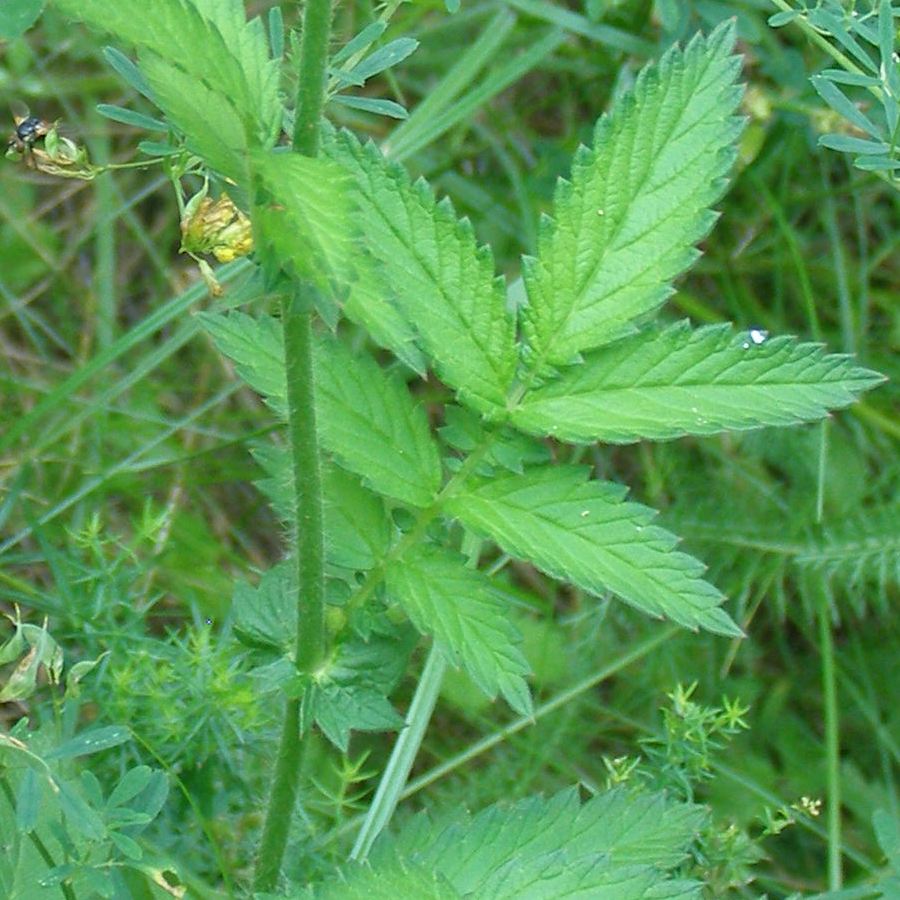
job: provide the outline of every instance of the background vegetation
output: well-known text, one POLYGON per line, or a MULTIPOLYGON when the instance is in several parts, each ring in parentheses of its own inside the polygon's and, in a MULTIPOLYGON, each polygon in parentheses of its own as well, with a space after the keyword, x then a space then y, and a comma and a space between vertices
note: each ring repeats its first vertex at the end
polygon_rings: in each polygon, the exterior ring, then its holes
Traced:
MULTIPOLYGON (((356 92, 412 111, 405 121, 335 101, 328 116, 389 144, 394 156, 449 196, 494 250, 499 270, 516 277, 520 251, 534 250, 538 221, 580 141, 644 61, 695 31, 736 15, 748 89, 741 162, 699 264, 679 284, 665 315, 800 335, 852 354, 892 381, 823 425, 579 452, 600 476, 626 482, 711 569, 710 579, 730 595, 729 611, 750 636, 741 642, 669 629, 625 608, 560 589, 527 565, 510 566, 507 586, 535 673, 536 722, 518 722, 502 704, 489 705, 458 676, 449 677, 401 815, 465 799, 470 808, 581 782, 590 789, 638 778, 712 805, 714 824, 689 870, 708 879, 712 896, 785 896, 826 890, 837 845, 848 885, 872 883, 884 870, 888 823, 898 821, 900 639, 896 614, 900 537, 896 350, 900 340, 898 191, 889 174, 855 168, 852 155, 818 146, 823 133, 859 136, 828 106, 810 77, 833 62, 803 22, 766 23, 776 7, 762 0, 569 3, 510 0, 468 4, 452 14, 438 2, 339 4, 334 30, 343 43, 379 16, 391 13, 382 42, 406 36, 421 42, 413 54, 356 92), (840 755, 829 749, 823 726, 829 696, 840 713, 840 755), (839 789, 841 831, 814 807, 839 789), (749 708, 741 730, 723 695, 749 708)), ((189 313, 211 304, 191 258, 179 255, 179 214, 170 181, 154 168, 117 170, 90 181, 57 180, 6 161, 0 172, 0 604, 37 625, 45 618, 69 661, 102 659, 81 683, 83 720, 130 726, 136 741, 107 750, 91 767, 108 784, 139 762, 170 773, 172 793, 145 839, 211 883, 241 884, 251 867, 273 750, 276 712, 258 704, 235 655, 228 612, 234 580, 253 581, 281 555, 281 527, 257 490, 247 437, 272 428, 270 413, 236 378, 189 313)), ((28 34, 1 46, 0 108, 19 100, 88 147, 93 162, 132 161, 147 133, 97 115, 98 102, 151 111, 112 71, 98 41, 48 11, 28 34)), ((309 775, 295 837, 318 835, 291 864, 298 877, 339 860, 391 745, 388 735, 355 735, 343 757, 322 741, 305 759, 309 775)), ((52 688, 0 709, 9 728, 23 716, 47 728, 61 709, 52 688)), ((230 286, 220 305, 240 304, 244 274, 239 261, 219 275, 230 286)), ((418 394, 427 405, 437 386, 424 382, 418 394)))

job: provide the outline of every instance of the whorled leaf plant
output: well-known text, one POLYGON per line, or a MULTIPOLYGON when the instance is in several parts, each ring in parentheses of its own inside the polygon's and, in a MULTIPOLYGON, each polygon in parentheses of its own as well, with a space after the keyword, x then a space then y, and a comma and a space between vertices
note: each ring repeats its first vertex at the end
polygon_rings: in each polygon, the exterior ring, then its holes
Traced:
MULTIPOLYGON (((248 21, 239 0, 55 0, 62 11, 137 47, 141 87, 167 117, 172 144, 204 159, 211 177, 243 205, 253 222, 256 257, 270 289, 283 297, 279 316, 205 313, 201 322, 217 345, 287 426, 284 439, 254 451, 267 476, 262 486, 292 531, 288 561, 234 595, 237 632, 261 654, 260 683, 286 697, 287 710, 255 886, 264 891, 276 885, 295 794, 301 736, 316 723, 333 742, 345 747, 352 729, 392 729, 402 723, 386 698, 405 668, 416 632, 432 642, 432 652, 399 743, 353 855, 360 860, 392 812, 432 706, 445 662, 463 667, 482 690, 529 714, 528 664, 499 590, 477 563, 482 541, 594 595, 609 593, 655 617, 729 636, 742 635, 699 561, 677 549, 677 538, 653 523, 654 511, 626 499, 625 487, 595 479, 587 467, 551 464, 546 443, 632 442, 812 421, 851 402, 882 379, 847 358, 790 338, 653 322, 677 277, 697 259, 696 245, 713 227, 741 128, 734 28, 728 23, 644 67, 633 86, 597 124, 592 144, 577 151, 570 178, 559 182, 551 213, 541 222, 537 253, 521 263, 525 301, 520 304, 469 224, 373 145, 321 121, 331 14, 329 0, 307 0, 304 13, 296 107, 286 111, 279 96, 280 16, 248 21), (344 341, 315 316, 334 321, 337 308, 397 360, 392 364, 344 341), (415 393, 415 374, 428 368, 449 388, 444 409, 427 411, 415 393), (291 146, 278 137, 293 114, 291 146), (431 417, 455 425, 436 432, 431 417)), ((633 898, 659 890, 667 875, 648 855, 640 867, 591 843, 570 867, 560 857, 569 840, 558 830, 521 878, 503 882, 501 871, 523 848, 494 845, 480 869, 449 865, 445 851, 457 826, 443 826, 427 840, 397 844, 375 875, 354 874, 353 890, 370 897, 376 886, 418 896, 523 896, 523 878, 558 885, 560 892, 628 882, 633 898)), ((521 809, 537 841, 557 808, 609 825, 613 798, 584 807, 568 795, 521 809)), ((688 838, 681 831, 664 839, 666 858, 679 859, 688 838)), ((696 896, 696 886, 672 881, 665 896, 696 896)), ((665 832, 666 815, 644 827, 665 832)))

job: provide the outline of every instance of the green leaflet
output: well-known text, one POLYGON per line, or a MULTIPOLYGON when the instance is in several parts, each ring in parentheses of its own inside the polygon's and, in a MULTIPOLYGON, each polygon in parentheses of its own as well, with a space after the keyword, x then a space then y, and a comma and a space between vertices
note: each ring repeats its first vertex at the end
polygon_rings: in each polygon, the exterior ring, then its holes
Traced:
POLYGON ((323 153, 343 166, 355 181, 354 195, 367 248, 380 265, 384 287, 390 291, 390 299, 420 338, 421 345, 432 360, 439 376, 460 394, 461 399, 482 413, 503 409, 516 366, 514 322, 506 307, 503 279, 496 277, 490 249, 478 246, 468 220, 458 220, 448 200, 437 203, 424 180, 412 183, 402 167, 387 163, 373 144, 363 145, 346 131, 324 140, 323 153))
POLYGON ((547 573, 596 594, 611 591, 635 607, 651 615, 668 618, 684 626, 737 637, 743 633, 720 607, 725 597, 702 577, 704 564, 675 548, 677 537, 650 523, 656 512, 639 504, 624 502, 626 488, 606 482, 587 481, 588 470, 582 467, 563 466, 533 469, 520 476, 500 477, 460 492, 447 502, 447 509, 469 527, 493 540, 509 554, 529 560, 547 573))
POLYGON ((218 350, 233 361, 238 375, 252 388, 259 393, 280 418, 285 419, 287 415, 283 344, 280 322, 271 316, 254 318, 246 314, 234 311, 227 315, 203 312, 197 317, 201 325, 212 337, 218 350))
POLYGON ((661 794, 640 796, 620 789, 603 793, 582 804, 573 788, 549 798, 530 797, 511 804, 499 803, 473 815, 459 808, 437 818, 423 812, 410 821, 396 838, 385 838, 374 851, 367 866, 349 867, 339 893, 328 886, 314 895, 321 898, 354 897, 475 897, 508 898, 595 897, 604 900, 640 900, 644 898, 699 898, 700 886, 694 882, 668 879, 666 871, 682 859, 705 813, 698 807, 671 803, 661 794), (648 847, 639 864, 631 862, 643 842, 648 847), (425 882, 424 873, 430 873, 434 884, 425 882))
POLYGON ((238 61, 250 94, 259 104, 257 108, 251 109, 260 125, 260 131, 255 137, 265 146, 272 146, 281 127, 282 105, 279 96, 280 67, 279 60, 272 58, 264 24, 260 16, 247 21, 244 0, 190 0, 209 22, 213 23, 222 36, 226 46, 238 61))
MULTIPOLYGON (((346 751, 351 731, 385 731, 402 727, 403 721, 387 698, 404 673, 417 637, 412 629, 406 626, 388 634, 369 635, 365 641, 355 636, 340 643, 314 683, 306 686, 309 691, 309 713, 330 741, 346 751)), ((243 582, 236 583, 232 602, 236 635, 246 645, 265 654, 257 657, 255 673, 258 689, 263 692, 286 688, 297 689, 297 674, 291 658, 295 648, 297 620, 296 596, 296 561, 286 560, 263 574, 256 588, 243 582)))
POLYGON ((857 366, 845 355, 827 354, 819 344, 801 343, 789 336, 760 341, 759 334, 735 333, 729 325, 709 326, 692 331, 685 321, 661 331, 652 330, 624 339, 591 355, 581 364, 564 369, 559 377, 525 395, 510 421, 528 432, 551 435, 564 441, 625 443, 645 439, 667 439, 689 434, 709 434, 724 430, 743 430, 771 425, 788 425, 824 417, 828 410, 848 406, 859 394, 884 380, 881 375, 857 366))
POLYGON ((320 434, 325 445, 345 467, 359 475, 374 490, 414 506, 425 507, 432 502, 441 484, 441 466, 437 447, 431 435, 425 411, 414 402, 399 374, 388 375, 367 355, 353 355, 340 341, 323 341, 317 347, 315 365, 320 434))
POLYGON ((394 840, 397 851, 412 859, 432 859, 456 887, 471 890, 495 868, 516 857, 547 855, 564 848, 572 859, 606 855, 618 866, 638 864, 663 870, 678 865, 708 815, 702 807, 670 800, 664 793, 638 794, 620 787, 598 794, 582 805, 576 789, 570 787, 550 797, 528 797, 511 804, 496 804, 473 816, 458 812, 451 819, 432 823, 422 813, 394 840), (510 821, 517 821, 519 827, 509 828, 510 821))
MULTIPOLYGON (((199 85, 233 103, 251 145, 260 146, 270 143, 280 122, 280 110, 277 92, 277 71, 268 59, 268 52, 259 21, 246 23, 243 4, 230 0, 226 3, 214 3, 210 0, 197 4, 174 0, 155 0, 151 4, 134 0, 54 0, 57 7, 67 15, 111 34, 180 68, 195 83, 188 95, 198 98, 199 85)), ((187 134, 199 137, 200 127, 187 129, 187 134)), ((199 114, 203 108, 198 105, 195 110, 199 114)))
POLYGON ((733 24, 725 24, 706 38, 697 35, 684 50, 673 46, 657 64, 643 68, 632 91, 618 100, 612 111, 597 122, 592 149, 582 148, 576 155, 570 181, 559 181, 552 218, 541 222, 537 257, 523 260, 523 275, 529 301, 523 313, 523 330, 528 343, 528 367, 542 374, 548 365, 568 364, 582 351, 604 345, 634 330, 638 321, 654 311, 671 292, 671 280, 690 265, 698 255, 692 246, 709 231, 716 217, 708 208, 722 193, 741 121, 733 116, 742 91, 734 84, 740 61, 730 55, 735 37, 733 24))
POLYGON ((359 253, 356 259, 356 276, 343 303, 342 312, 351 321, 363 327, 374 342, 390 351, 413 371, 424 377, 428 367, 427 359, 417 345, 417 333, 390 300, 392 291, 379 263, 367 254, 359 253))
POLYGON ((202 157, 209 167, 240 184, 247 184, 247 162, 248 142, 243 122, 234 103, 227 95, 212 89, 192 75, 185 72, 175 64, 146 51, 141 58, 141 70, 153 90, 154 101, 164 110, 169 121, 184 133, 188 149, 202 157))
MULTIPOLYGON (((314 369, 316 380, 317 413, 322 443, 344 467, 360 476, 375 491, 410 505, 424 507, 431 503, 441 483, 440 459, 424 411, 415 404, 400 376, 386 374, 370 356, 352 353, 338 341, 321 338, 315 349, 314 369)), ((239 375, 265 397, 267 403, 284 419, 286 410, 282 333, 278 322, 271 318, 256 319, 234 311, 227 316, 205 313, 200 316, 202 324, 211 334, 219 350, 234 361, 239 375)))
MULTIPOLYGON (((367 490, 356 477, 338 467, 326 466, 323 471, 323 490, 327 501, 324 505, 324 543, 327 561, 330 565, 349 570, 370 570, 381 560, 389 545, 391 529, 382 498, 367 490)), ((272 505, 273 509, 283 522, 294 524, 294 494, 290 455, 287 447, 265 442, 252 448, 252 456, 268 476, 255 483, 272 505)))
POLYGON ((433 637, 451 664, 463 667, 481 689, 492 698, 500 692, 513 708, 524 715, 530 715, 532 707, 530 694, 524 677, 530 670, 520 648, 521 637, 507 614, 504 601, 496 594, 488 578, 477 570, 466 567, 464 558, 449 550, 433 546, 419 546, 388 567, 385 578, 388 594, 399 602, 418 630, 433 637))
POLYGON ((252 214, 257 255, 273 254, 275 258, 272 268, 276 270, 278 265, 289 268, 296 279, 310 282, 329 295, 338 294, 353 276, 354 230, 349 178, 339 166, 325 159, 304 157, 297 153, 257 151, 250 156, 258 188, 252 214))

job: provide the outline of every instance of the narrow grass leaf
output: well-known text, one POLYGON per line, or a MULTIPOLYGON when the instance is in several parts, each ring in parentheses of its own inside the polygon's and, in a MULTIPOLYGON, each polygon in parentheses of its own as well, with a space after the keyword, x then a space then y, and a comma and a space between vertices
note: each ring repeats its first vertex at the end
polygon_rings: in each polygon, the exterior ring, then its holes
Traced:
POLYGON ((499 692, 515 710, 529 716, 532 708, 530 694, 524 677, 530 670, 520 648, 521 638, 509 616, 503 600, 494 590, 488 578, 476 570, 466 567, 463 557, 448 550, 434 546, 421 546, 389 567, 385 576, 388 594, 400 603, 418 630, 433 637, 451 665, 463 667, 481 689, 493 699, 499 692))
POLYGON ((457 219, 449 201, 436 202, 424 180, 413 183, 400 167, 386 162, 373 144, 363 145, 351 135, 343 131, 328 141, 325 154, 342 165, 355 181, 355 195, 368 248, 380 264, 394 304, 419 334, 421 347, 433 361, 439 377, 459 392, 460 398, 482 412, 502 408, 516 365, 514 322, 506 310, 503 280, 495 276, 491 250, 477 245, 470 222, 457 219))
POLYGON ((601 346, 634 330, 638 321, 657 309, 671 292, 671 280, 696 260, 695 243, 709 231, 716 217, 709 207, 722 194, 742 122, 733 115, 742 91, 734 84, 740 62, 730 53, 736 37, 732 23, 716 29, 708 38, 696 37, 684 50, 674 47, 656 64, 648 66, 639 74, 634 90, 619 99, 612 111, 597 122, 592 149, 581 148, 574 161, 571 180, 558 183, 552 218, 541 222, 537 257, 523 260, 523 276, 529 299, 522 318, 532 369, 541 372, 548 365, 567 364, 582 351, 601 346))
POLYGON ((509 0, 509 6, 524 13, 544 20, 588 39, 619 53, 633 54, 645 58, 654 54, 655 46, 650 42, 636 37, 628 31, 599 22, 592 21, 587 17, 548 0, 509 0))
POLYGON ((657 513, 642 505, 623 501, 627 489, 607 482, 589 481, 587 468, 564 466, 554 468, 538 468, 519 475, 498 478, 460 492, 447 502, 447 510, 469 527, 492 540, 511 555, 530 561, 547 573, 597 595, 610 591, 634 607, 655 617, 664 617, 691 629, 701 628, 724 635, 739 636, 742 632, 720 606, 725 597, 702 577, 705 567, 696 559, 675 549, 677 537, 651 523, 657 513))
POLYGON ((398 160, 410 154, 410 149, 419 145, 420 137, 429 129, 432 122, 449 109, 461 92, 476 79, 483 67, 497 56, 500 47, 515 25, 516 18, 506 7, 501 7, 440 81, 429 89, 428 93, 418 104, 409 119, 393 131, 383 147, 386 156, 398 160))
POLYGON ((853 402, 859 394, 884 380, 879 374, 856 366, 848 356, 826 353, 820 344, 802 343, 788 336, 761 340, 758 332, 735 333, 727 324, 691 330, 686 321, 662 331, 652 330, 622 340, 591 355, 581 364, 564 369, 560 377, 528 393, 511 417, 512 422, 526 431, 574 442, 604 441, 618 443, 791 424, 818 419, 853 402))
POLYGON ((406 133, 405 140, 394 138, 384 147, 387 158, 397 162, 407 159, 435 141, 452 128, 474 117, 489 101, 511 85, 522 79, 565 41, 566 35, 562 29, 550 28, 540 37, 533 40, 522 51, 499 55, 502 63, 478 80, 472 90, 460 97, 438 115, 419 118, 415 128, 406 133))

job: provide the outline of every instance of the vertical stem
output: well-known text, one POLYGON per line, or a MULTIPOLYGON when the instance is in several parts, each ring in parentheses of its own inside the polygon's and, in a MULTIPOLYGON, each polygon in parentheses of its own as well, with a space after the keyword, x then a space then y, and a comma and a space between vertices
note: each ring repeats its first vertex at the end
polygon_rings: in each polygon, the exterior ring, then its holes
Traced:
POLYGON ((330 0, 307 0, 303 18, 298 86, 293 141, 295 151, 307 156, 317 156, 319 144, 320 122, 324 101, 325 83, 332 12, 330 0))
POLYGON ((828 840, 828 886, 830 891, 839 891, 842 885, 841 788, 840 771, 839 718, 837 700, 834 645, 827 594, 822 590, 819 599, 818 617, 819 621, 820 650, 822 657, 822 679, 823 683, 827 778, 826 785, 826 824, 828 840))
MULTIPOLYGON (((312 353, 312 301, 306 294, 312 288, 298 285, 294 293, 282 299, 282 317, 287 386, 288 423, 297 527, 297 620, 296 667, 301 674, 313 673, 325 656, 324 599, 324 556, 322 526, 322 485, 316 424, 312 353)), ((303 747, 300 732, 300 698, 287 699, 272 786, 254 880, 256 891, 269 891, 276 888, 297 794, 303 747)), ((293 150, 308 157, 317 155, 331 21, 331 0, 307 0, 304 8, 293 150)))
MULTIPOLYGON (((822 680, 824 700, 824 717, 826 760, 826 797, 828 860, 828 883, 830 891, 839 891, 842 885, 842 853, 839 713, 837 699, 835 651, 828 591, 824 585, 819 589, 818 606, 819 639, 822 664, 822 680)), ((818 467, 816 507, 816 522, 821 524, 824 517, 824 488, 827 471, 828 421, 820 423, 820 441, 818 467)))
POLYGON ((314 383, 312 361, 312 312, 303 308, 306 302, 297 297, 285 296, 282 301, 282 317, 288 400, 288 434, 292 460, 294 499, 297 528, 296 552, 298 592, 297 605, 296 666, 301 675, 312 673, 321 663, 325 653, 324 602, 324 566, 322 484, 314 402, 314 383))

